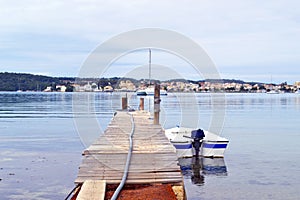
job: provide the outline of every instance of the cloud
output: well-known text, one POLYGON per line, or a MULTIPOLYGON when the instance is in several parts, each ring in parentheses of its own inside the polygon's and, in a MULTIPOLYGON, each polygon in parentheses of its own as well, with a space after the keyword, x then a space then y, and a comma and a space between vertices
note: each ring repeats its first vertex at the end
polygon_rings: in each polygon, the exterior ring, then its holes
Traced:
MULTIPOLYGON (((217 0, 213 1, 203 0, 199 1, 191 0, 186 1, 172 0, 160 1, 138 0, 128 2, 119 0, 105 1, 88 0, 66 1, 44 1, 26 0, 21 2, 5 1, 0 1, 0 18, 5 20, 0 20, 0 50, 1 54, 0 69, 2 71, 9 68, 13 70, 20 66, 31 72, 30 66, 44 65, 42 71, 47 71, 53 74, 67 74, 68 69, 73 73, 79 69, 84 57, 100 43, 119 33, 137 28, 156 27, 177 31, 191 38, 203 46, 222 71, 227 69, 227 66, 234 66, 236 71, 243 74, 243 66, 263 67, 270 68, 275 66, 279 67, 283 65, 295 68, 299 64, 300 42, 300 15, 297 9, 300 5, 297 0, 257 1, 243 1, 233 0, 225 1, 217 0), (65 72, 60 73, 61 66, 65 66, 65 72), (29 64, 21 65, 23 61, 29 64), (48 56, 53 58, 47 60, 48 56), (25 53, 29 51, 29 55, 25 53)), ((292 69, 299 74, 299 70, 292 69)))

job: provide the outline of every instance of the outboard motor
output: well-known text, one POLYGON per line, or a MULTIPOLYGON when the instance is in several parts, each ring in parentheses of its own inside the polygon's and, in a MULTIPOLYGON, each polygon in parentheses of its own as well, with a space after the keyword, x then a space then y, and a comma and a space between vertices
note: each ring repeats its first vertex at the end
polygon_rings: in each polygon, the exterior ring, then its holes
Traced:
POLYGON ((196 157, 199 157, 199 152, 202 144, 202 140, 205 136, 204 131, 201 129, 197 129, 199 130, 195 130, 191 131, 191 137, 193 140, 192 144, 194 148, 196 153, 196 157))

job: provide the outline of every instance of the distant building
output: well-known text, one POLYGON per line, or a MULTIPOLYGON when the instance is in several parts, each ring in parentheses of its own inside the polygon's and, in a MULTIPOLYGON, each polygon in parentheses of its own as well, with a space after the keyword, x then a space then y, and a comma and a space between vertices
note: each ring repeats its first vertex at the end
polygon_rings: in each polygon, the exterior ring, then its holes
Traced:
POLYGON ((78 84, 73 84, 74 90, 74 91, 79 92, 85 91, 84 90, 84 88, 78 84))
POLYGON ((93 91, 92 90, 92 84, 91 86, 89 82, 85 85, 84 86, 84 91, 89 92, 93 91))
POLYGON ((42 90, 45 92, 51 92, 52 91, 52 87, 51 86, 47 86, 46 89, 42 90))
POLYGON ((129 80, 123 81, 124 80, 120 81, 119 85, 119 89, 117 90, 122 91, 135 91, 136 89, 135 85, 129 80))
POLYGON ((57 85, 56 87, 56 91, 63 92, 65 92, 67 88, 66 86, 62 85, 57 85))
POLYGON ((101 87, 100 89, 96 83, 92 83, 91 87, 92 89, 92 91, 97 92, 103 91, 101 89, 101 87))

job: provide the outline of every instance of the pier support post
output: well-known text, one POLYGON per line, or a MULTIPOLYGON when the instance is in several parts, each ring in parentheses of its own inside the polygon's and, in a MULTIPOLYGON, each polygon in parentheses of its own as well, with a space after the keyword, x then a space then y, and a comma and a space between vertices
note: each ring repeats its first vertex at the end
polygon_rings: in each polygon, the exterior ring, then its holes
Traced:
POLYGON ((144 110, 144 98, 140 98, 139 110, 144 110))
POLYGON ((159 124, 159 120, 160 106, 160 100, 161 102, 160 95, 160 86, 159 84, 155 84, 154 93, 154 121, 153 123, 157 125, 159 124))
POLYGON ((127 95, 126 97, 122 97, 122 110, 126 110, 128 106, 127 101, 127 95))

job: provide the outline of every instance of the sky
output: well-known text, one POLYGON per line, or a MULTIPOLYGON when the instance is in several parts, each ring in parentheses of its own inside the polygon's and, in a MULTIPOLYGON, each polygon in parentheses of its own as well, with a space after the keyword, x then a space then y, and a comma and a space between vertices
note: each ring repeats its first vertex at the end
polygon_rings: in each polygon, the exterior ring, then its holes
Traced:
MULTIPOLYGON (((63 76, 72 77, 77 76, 85 60, 95 48, 112 37, 124 32, 142 28, 160 28, 174 31, 189 37, 203 48, 215 64, 222 78, 237 79, 248 81, 272 82, 279 83, 286 81, 291 84, 300 80, 300 2, 296 0, 267 0, 263 1, 253 0, 165 0, 161 1, 149 0, 133 0, 129 1, 119 0, 78 0, 70 1, 50 0, 36 0, 10 1, 0 0, 0 72, 12 72, 29 73, 53 76, 63 76)), ((159 66, 164 65, 179 69, 178 73, 187 78, 197 79, 202 77, 195 76, 192 67, 186 67, 188 64, 168 53, 159 51, 153 51, 153 63, 159 66)), ((145 66, 148 61, 147 51, 141 51, 132 53, 116 61, 115 68, 107 71, 107 76, 120 75, 116 72, 130 73, 130 65, 135 69, 139 66, 145 66)))

